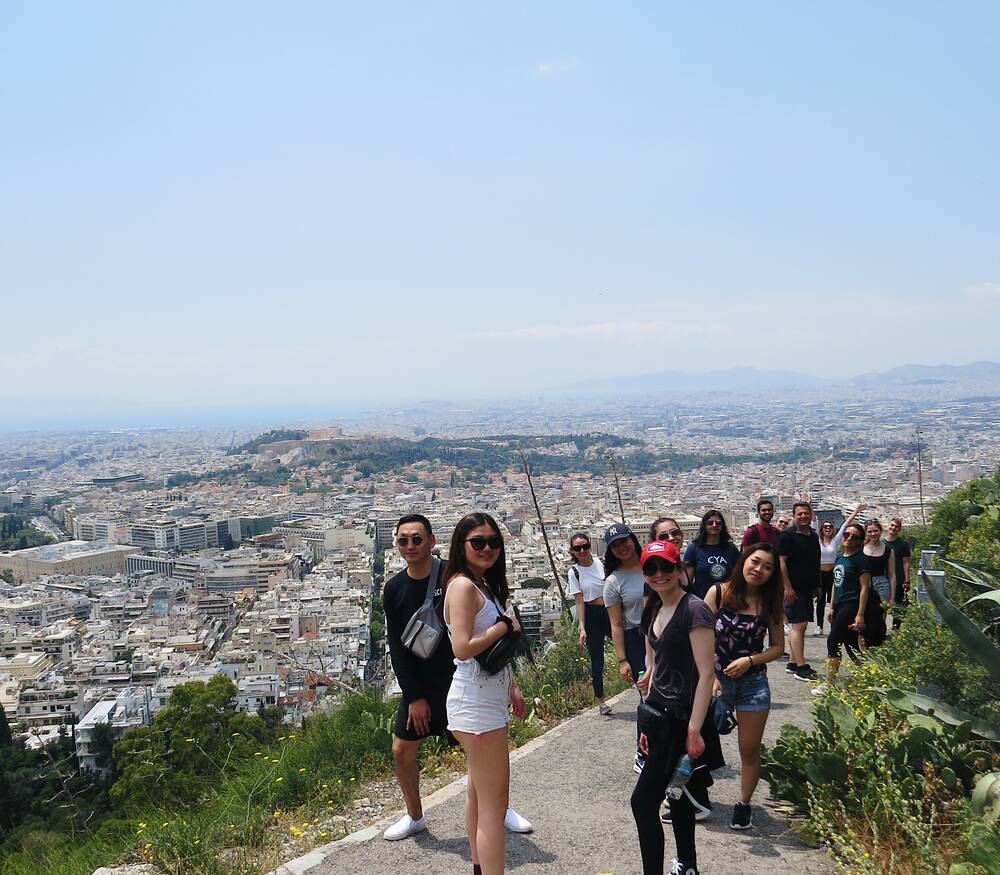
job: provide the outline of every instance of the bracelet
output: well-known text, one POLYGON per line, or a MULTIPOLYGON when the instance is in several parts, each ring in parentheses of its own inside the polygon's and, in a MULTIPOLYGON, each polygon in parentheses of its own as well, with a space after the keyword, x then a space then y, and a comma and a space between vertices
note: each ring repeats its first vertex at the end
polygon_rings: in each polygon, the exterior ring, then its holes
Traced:
POLYGON ((628 659, 626 658, 622 658, 618 660, 618 664, 627 663, 628 661, 628 659))
POLYGON ((748 655, 747 659, 748 658, 750 662, 750 666, 753 667, 754 665, 753 658, 752 660, 752 655, 748 655))

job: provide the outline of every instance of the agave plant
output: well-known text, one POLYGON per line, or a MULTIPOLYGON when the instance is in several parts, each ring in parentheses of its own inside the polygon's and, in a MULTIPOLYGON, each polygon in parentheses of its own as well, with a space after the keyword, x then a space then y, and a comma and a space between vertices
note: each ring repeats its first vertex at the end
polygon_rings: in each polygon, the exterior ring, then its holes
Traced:
MULTIPOLYGON (((1000 648, 959 608, 944 595, 931 586, 925 572, 921 571, 921 577, 928 591, 931 600, 944 622, 967 649, 971 657, 988 671, 995 682, 1000 683, 1000 648)), ((991 601, 1000 605, 1000 588, 980 593, 968 601, 991 601)), ((957 566, 968 573, 969 569, 963 566, 957 566)))

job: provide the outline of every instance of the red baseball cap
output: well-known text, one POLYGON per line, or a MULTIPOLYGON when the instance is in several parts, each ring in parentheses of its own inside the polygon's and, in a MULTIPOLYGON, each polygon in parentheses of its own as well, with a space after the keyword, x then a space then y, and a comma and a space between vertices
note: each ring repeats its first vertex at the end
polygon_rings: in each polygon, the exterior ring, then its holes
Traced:
POLYGON ((644 565, 649 558, 659 558, 676 565, 680 565, 681 559, 678 549, 673 543, 657 540, 649 542, 643 550, 641 555, 640 564, 644 565))

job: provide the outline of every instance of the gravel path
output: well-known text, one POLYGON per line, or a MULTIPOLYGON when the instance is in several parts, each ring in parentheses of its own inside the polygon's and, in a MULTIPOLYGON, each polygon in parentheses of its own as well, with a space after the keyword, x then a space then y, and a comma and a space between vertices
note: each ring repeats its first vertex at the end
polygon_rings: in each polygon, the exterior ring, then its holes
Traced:
MULTIPOLYGON (((508 836, 507 869, 520 875, 630 875, 641 872, 637 838, 628 800, 636 778, 630 766, 634 750, 635 691, 621 695, 610 717, 599 717, 595 708, 553 730, 512 755, 512 804, 536 826, 534 834, 508 836)), ((399 814, 354 837, 326 847, 279 869, 280 875, 343 875, 447 875, 471 872, 471 860, 464 831, 462 808, 464 790, 458 781, 428 799, 429 830, 412 839, 390 843, 381 839, 381 829, 399 814)), ((754 798, 754 829, 742 834, 729 829, 732 805, 738 794, 738 752, 735 732, 722 740, 728 767, 716 773, 712 796, 715 807, 714 819, 698 825, 699 868, 706 875, 749 875, 760 872, 829 875, 835 868, 823 852, 807 848, 791 827, 787 818, 767 804, 767 786, 763 781, 754 798)), ((774 704, 764 740, 774 741, 782 723, 809 724, 810 685, 792 679, 780 661, 769 669, 774 704)), ((807 637, 807 656, 814 666, 821 665, 826 639, 807 637)), ((673 855, 673 835, 666 826, 667 863, 673 855)))

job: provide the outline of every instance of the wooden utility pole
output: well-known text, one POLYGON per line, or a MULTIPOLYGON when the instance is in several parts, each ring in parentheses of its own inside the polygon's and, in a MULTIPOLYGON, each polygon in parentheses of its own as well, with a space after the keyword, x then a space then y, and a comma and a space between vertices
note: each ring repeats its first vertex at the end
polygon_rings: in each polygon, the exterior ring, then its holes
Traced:
POLYGON ((518 449, 519 454, 527 479, 539 523, 541 527, 546 550, 555 582, 559 591, 563 609, 566 610, 568 606, 567 598, 557 571, 543 518, 541 513, 527 461, 523 449, 518 449))
POLYGON ((923 491, 922 468, 922 460, 921 433, 918 425, 916 428, 917 451, 918 471, 918 486, 922 525, 926 526, 923 491))
POLYGON ((625 516, 616 464, 614 452, 609 449, 606 454, 606 459, 609 463, 612 469, 613 473, 622 524, 627 526, 625 516))

